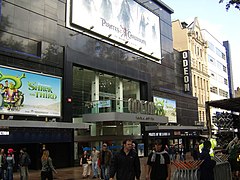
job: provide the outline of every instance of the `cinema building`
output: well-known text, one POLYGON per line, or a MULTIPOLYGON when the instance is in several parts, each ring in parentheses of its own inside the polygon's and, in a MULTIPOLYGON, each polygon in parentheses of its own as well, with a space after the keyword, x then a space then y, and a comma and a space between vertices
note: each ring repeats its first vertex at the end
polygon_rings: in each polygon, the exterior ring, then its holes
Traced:
POLYGON ((102 142, 108 143, 110 149, 114 152, 120 148, 122 139, 132 138, 136 141, 141 155, 147 155, 150 143, 156 138, 162 138, 165 143, 183 143, 190 148, 204 127, 194 126, 195 122, 198 118, 197 105, 197 98, 192 96, 191 85, 188 77, 192 73, 188 63, 190 58, 188 51, 180 52, 173 50, 172 28, 171 17, 173 10, 161 1, 156 0, 150 1, 116 0, 104 1, 94 0, 90 1, 70 0, 30 1, 14 1, 2 0, 0 5, 1 11, 0 44, 0 79, 2 94, 1 119, 0 123, 1 129, 0 143, 3 148, 13 147, 17 154, 20 147, 26 146, 33 160, 32 168, 39 169, 41 153, 44 148, 49 149, 56 167, 66 167, 75 165, 82 151, 92 146, 101 147, 102 142))

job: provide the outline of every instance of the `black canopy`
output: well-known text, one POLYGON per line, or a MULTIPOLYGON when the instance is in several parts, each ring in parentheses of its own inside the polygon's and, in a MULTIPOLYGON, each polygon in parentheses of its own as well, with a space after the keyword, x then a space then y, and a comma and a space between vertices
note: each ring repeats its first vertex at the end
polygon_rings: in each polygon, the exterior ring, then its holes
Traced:
POLYGON ((233 98, 220 100, 210 101, 206 102, 206 104, 208 104, 210 106, 217 108, 219 108, 232 111, 236 112, 240 112, 240 97, 236 97, 238 98, 233 98))

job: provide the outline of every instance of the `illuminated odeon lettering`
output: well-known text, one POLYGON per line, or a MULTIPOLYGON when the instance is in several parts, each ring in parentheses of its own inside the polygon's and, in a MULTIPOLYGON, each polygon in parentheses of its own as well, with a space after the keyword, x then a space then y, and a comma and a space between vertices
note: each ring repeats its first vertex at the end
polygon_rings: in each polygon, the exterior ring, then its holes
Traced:
POLYGON ((142 100, 138 100, 131 98, 128 101, 128 111, 131 113, 136 113, 145 114, 154 115, 155 113, 155 107, 153 102, 146 101, 142 100))
POLYGON ((185 92, 190 91, 190 80, 189 65, 189 58, 188 53, 189 52, 186 51, 182 52, 182 56, 183 60, 182 59, 183 63, 183 76, 184 86, 184 90, 185 92))

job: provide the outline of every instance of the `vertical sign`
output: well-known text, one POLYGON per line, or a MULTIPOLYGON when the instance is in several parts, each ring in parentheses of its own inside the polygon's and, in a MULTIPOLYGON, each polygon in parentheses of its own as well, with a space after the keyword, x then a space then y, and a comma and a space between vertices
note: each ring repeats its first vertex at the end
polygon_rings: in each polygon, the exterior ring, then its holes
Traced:
POLYGON ((190 59, 190 55, 189 51, 183 51, 181 52, 182 58, 183 74, 184 90, 186 92, 190 92, 191 90, 191 72, 190 67, 191 69, 190 59))

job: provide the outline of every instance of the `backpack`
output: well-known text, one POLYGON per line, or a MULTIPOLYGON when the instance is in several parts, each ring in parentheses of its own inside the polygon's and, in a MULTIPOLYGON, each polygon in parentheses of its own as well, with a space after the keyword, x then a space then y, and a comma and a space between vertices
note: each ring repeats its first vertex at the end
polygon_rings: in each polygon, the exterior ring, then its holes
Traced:
POLYGON ((24 165, 29 166, 31 164, 31 160, 29 155, 27 154, 25 158, 25 160, 24 165))

